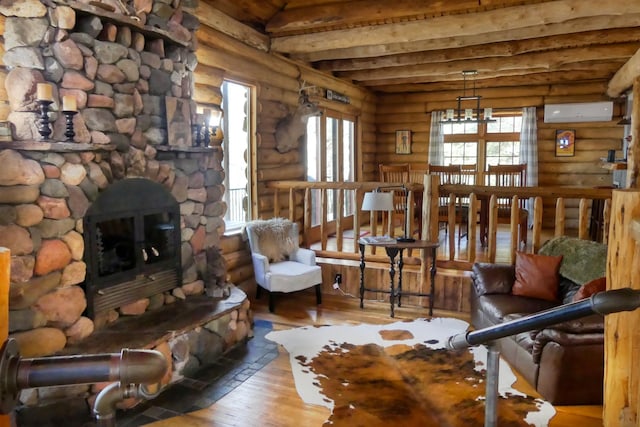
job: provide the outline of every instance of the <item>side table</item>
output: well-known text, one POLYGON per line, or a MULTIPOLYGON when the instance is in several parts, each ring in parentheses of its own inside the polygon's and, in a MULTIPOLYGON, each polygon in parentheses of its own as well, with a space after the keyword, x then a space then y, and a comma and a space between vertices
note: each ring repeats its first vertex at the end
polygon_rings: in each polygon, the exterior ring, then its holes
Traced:
MULTIPOLYGON (((390 294, 390 316, 394 318, 394 310, 396 297, 398 302, 398 307, 401 307, 401 295, 429 297, 429 316, 432 316, 436 269, 436 261, 437 249, 440 243, 422 240, 418 240, 411 242, 399 242, 392 238, 378 237, 373 236, 361 238, 358 241, 361 256, 360 269, 360 309, 364 308, 363 301, 365 291, 372 292, 381 292, 390 294), (415 249, 424 250, 421 262, 426 263, 427 259, 426 252, 430 252, 431 263, 430 274, 430 282, 429 293, 423 293, 407 292, 403 291, 402 286, 403 253, 405 249, 415 249), (390 277, 390 290, 386 290, 367 288, 364 284, 365 256, 365 246, 370 246, 383 247, 390 261, 389 275, 390 277), (397 265, 398 273, 398 281, 397 288, 395 284, 396 264, 396 258, 399 254, 397 265)), ((421 278, 423 285, 425 282, 425 277, 421 278)))

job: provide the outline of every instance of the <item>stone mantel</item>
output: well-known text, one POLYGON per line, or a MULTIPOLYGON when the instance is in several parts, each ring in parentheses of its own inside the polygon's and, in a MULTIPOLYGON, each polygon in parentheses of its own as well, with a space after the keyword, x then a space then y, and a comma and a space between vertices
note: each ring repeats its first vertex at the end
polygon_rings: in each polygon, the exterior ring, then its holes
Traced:
POLYGON ((112 22, 118 25, 126 25, 138 31, 143 34, 163 39, 180 45, 184 47, 189 46, 189 40, 181 40, 168 31, 161 29, 141 24, 136 16, 129 16, 122 13, 113 12, 94 6, 82 3, 72 0, 54 0, 58 4, 65 5, 70 7, 80 13, 93 15, 112 22))
POLYGON ((116 145, 112 144, 101 144, 79 143, 66 142, 44 141, 30 141, 18 141, 4 142, 0 143, 0 149, 14 149, 20 151, 32 151, 55 152, 63 153, 78 152, 112 151, 116 150, 116 145))

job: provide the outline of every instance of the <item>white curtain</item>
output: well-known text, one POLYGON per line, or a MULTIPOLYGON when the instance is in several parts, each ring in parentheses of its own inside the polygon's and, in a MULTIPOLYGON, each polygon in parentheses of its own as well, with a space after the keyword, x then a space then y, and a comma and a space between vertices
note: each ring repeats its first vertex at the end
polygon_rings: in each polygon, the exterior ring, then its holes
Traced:
POLYGON ((444 111, 433 111, 431 114, 431 121, 429 145, 429 151, 428 164, 443 165, 444 161, 444 141, 442 121, 444 115, 444 111))
MULTIPOLYGON (((536 107, 525 107, 522 111, 522 122, 520 138, 520 163, 527 163, 527 174, 526 178, 527 186, 538 186, 538 156, 537 133, 537 126, 536 107)), ((529 212, 528 219, 528 224, 530 228, 533 224, 533 199, 531 198, 526 203, 526 207, 529 212)))

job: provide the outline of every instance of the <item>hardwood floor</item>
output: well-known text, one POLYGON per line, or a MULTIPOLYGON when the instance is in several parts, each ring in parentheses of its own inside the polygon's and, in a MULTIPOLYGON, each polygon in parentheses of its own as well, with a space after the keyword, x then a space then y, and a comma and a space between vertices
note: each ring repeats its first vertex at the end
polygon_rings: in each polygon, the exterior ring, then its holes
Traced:
MULTIPOLYGON (((325 408, 305 404, 297 395, 287 353, 281 348, 278 357, 210 407, 189 414, 150 424, 155 427, 246 426, 260 426, 287 427, 322 426, 329 416, 329 411, 325 408)), ((372 323, 383 324, 405 319, 412 319, 428 316, 425 308, 404 306, 396 311, 396 318, 389 318, 389 303, 366 301, 365 309, 361 310, 356 299, 329 295, 323 296, 323 306, 315 306, 315 295, 311 292, 301 292, 278 299, 275 313, 269 313, 265 298, 260 301, 251 301, 255 318, 272 322, 274 330, 311 325, 372 323)), ((590 427, 602 426, 602 406, 556 406, 557 414, 549 424, 553 427, 577 426, 590 427)), ((532 395, 537 395, 520 377, 514 388, 532 395)), ((433 316, 456 316, 466 320, 464 314, 436 311, 433 316)))

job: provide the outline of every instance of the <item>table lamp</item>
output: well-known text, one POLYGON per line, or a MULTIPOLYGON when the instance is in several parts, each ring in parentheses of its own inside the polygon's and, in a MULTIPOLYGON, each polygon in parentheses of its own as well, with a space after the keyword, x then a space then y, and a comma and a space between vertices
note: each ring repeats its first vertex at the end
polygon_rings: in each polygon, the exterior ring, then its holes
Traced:
POLYGON ((390 211, 394 210, 393 196, 393 192, 382 192, 381 189, 396 190, 402 190, 404 194, 403 206, 404 210, 404 236, 395 238, 399 242, 414 242, 415 240, 407 235, 408 212, 407 197, 408 190, 403 185, 401 186, 378 187, 373 192, 365 192, 361 209, 368 211, 390 211))

